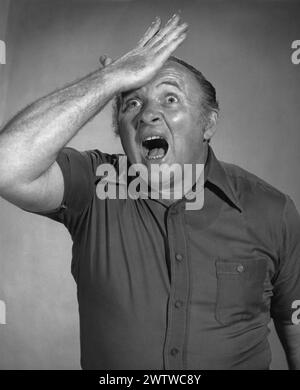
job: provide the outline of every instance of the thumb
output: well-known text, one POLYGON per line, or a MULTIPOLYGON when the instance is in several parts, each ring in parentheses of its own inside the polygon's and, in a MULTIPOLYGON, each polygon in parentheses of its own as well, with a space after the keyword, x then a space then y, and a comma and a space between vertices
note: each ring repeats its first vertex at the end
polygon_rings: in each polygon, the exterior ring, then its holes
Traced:
POLYGON ((106 56, 107 55, 101 55, 99 59, 99 61, 102 66, 102 67, 106 67, 108 65, 112 62, 112 59, 111 58, 106 56))
POLYGON ((107 66, 112 63, 112 58, 108 57, 106 57, 105 62, 105 66, 107 66))

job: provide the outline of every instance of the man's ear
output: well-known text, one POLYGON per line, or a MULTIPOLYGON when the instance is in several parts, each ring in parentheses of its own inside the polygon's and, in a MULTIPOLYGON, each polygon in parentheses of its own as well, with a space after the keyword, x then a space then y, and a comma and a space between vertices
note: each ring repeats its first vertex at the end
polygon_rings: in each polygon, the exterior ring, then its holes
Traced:
POLYGON ((215 133, 217 129, 218 116, 218 112, 214 111, 212 111, 209 116, 209 118, 206 125, 203 136, 204 138, 204 140, 210 140, 215 133))

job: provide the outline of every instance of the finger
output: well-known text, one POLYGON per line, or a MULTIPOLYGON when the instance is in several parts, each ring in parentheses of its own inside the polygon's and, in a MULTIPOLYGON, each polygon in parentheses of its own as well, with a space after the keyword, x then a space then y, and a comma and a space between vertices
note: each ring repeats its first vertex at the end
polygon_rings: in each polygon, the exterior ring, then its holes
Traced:
POLYGON ((161 23, 161 19, 158 17, 157 16, 151 25, 147 30, 143 37, 142 37, 138 43, 139 48, 140 47, 143 47, 159 30, 161 23))
POLYGON ((149 28, 148 28, 143 37, 142 37, 138 43, 139 48, 140 47, 143 47, 159 30, 161 23, 161 19, 158 17, 156 17, 156 18, 149 28))
POLYGON ((112 63, 113 60, 111 59, 113 58, 107 57, 104 62, 104 65, 105 67, 112 63))
POLYGON ((166 35, 152 47, 157 51, 158 51, 162 48, 167 46, 172 42, 182 35, 187 33, 188 25, 187 23, 183 23, 174 30, 168 34, 166 35))
POLYGON ((170 56, 183 42, 186 39, 187 35, 186 33, 183 33, 180 35, 172 41, 167 44, 169 45, 165 45, 161 47, 157 53, 159 55, 163 55, 165 58, 166 61, 170 56))
POLYGON ((151 44, 152 46, 154 45, 165 36, 166 36, 172 32, 177 27, 179 22, 180 22, 180 17, 176 14, 174 14, 169 20, 165 26, 165 27, 160 30, 151 40, 151 44))
POLYGON ((100 65, 103 67, 105 66, 105 61, 107 57, 106 55, 101 55, 99 58, 100 65))
POLYGON ((108 65, 112 62, 112 59, 111 58, 106 56, 107 55, 102 55, 101 57, 100 55, 99 61, 102 67, 106 67, 108 65))

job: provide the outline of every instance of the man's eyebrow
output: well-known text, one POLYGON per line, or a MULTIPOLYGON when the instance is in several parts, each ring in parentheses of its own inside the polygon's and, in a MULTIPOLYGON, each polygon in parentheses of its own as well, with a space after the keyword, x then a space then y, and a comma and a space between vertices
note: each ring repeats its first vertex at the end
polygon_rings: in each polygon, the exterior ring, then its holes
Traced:
MULTIPOLYGON (((177 81, 173 80, 165 80, 156 85, 156 88, 160 86, 165 84, 173 86, 177 88, 181 91, 183 92, 183 89, 177 81)), ((133 95, 137 94, 139 89, 135 90, 130 90, 122 93, 121 96, 122 101, 124 102, 125 100, 133 95)))

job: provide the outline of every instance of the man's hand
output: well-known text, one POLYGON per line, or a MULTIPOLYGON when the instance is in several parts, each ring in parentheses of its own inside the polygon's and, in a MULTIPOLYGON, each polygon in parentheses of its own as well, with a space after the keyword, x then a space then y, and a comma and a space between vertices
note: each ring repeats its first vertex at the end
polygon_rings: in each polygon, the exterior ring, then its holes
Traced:
POLYGON ((188 25, 185 23, 180 24, 180 19, 178 15, 174 15, 162 29, 160 18, 157 18, 148 29, 141 40, 139 41, 138 46, 120 58, 114 61, 107 57, 100 57, 100 61, 103 67, 107 69, 109 72, 113 72, 116 89, 121 92, 138 88, 145 84, 152 79, 176 48, 183 42, 186 37, 186 33, 188 25))

